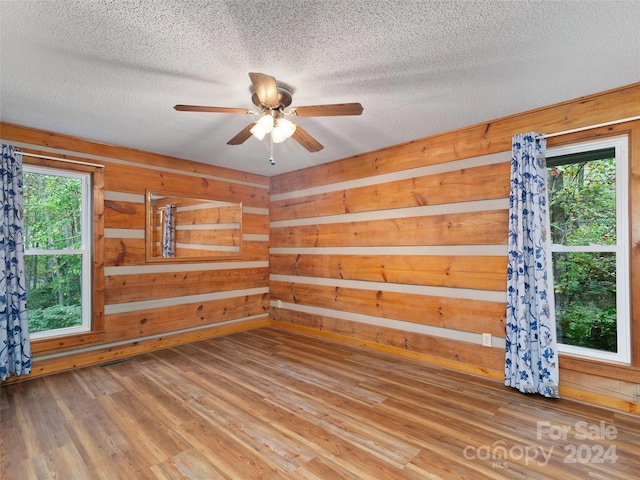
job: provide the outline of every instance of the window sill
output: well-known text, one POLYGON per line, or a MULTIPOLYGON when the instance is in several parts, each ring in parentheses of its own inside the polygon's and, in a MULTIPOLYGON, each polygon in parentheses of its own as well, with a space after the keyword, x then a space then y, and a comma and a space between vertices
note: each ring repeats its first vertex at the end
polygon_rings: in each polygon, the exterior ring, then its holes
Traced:
POLYGON ((45 354, 59 352, 90 345, 104 341, 104 332, 97 331, 83 333, 64 336, 54 337, 43 339, 31 340, 31 349, 32 355, 37 354, 45 354))

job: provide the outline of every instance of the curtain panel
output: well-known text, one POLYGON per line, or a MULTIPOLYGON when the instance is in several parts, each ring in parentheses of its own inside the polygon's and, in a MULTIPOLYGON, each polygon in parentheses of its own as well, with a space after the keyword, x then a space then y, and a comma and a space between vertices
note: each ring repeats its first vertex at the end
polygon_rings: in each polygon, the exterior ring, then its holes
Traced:
POLYGON ((162 253, 163 257, 167 258, 171 258, 175 257, 175 212, 176 206, 173 204, 167 204, 165 207, 163 226, 162 253))
POLYGON ((546 163, 545 159, 546 139, 536 139, 536 133, 514 135, 512 145, 508 246, 505 384, 526 393, 536 393, 549 397, 558 397, 558 362, 555 320, 552 316, 553 288, 551 277, 548 271, 549 239, 549 220, 546 163))
POLYGON ((2 215, 0 226, 0 262, 4 268, 0 276, 0 380, 6 380, 11 374, 18 375, 31 373, 31 354, 27 316, 23 231, 23 217, 22 155, 9 145, 2 145, 2 163, 0 170, 2 185, 0 192, 0 204, 2 215))

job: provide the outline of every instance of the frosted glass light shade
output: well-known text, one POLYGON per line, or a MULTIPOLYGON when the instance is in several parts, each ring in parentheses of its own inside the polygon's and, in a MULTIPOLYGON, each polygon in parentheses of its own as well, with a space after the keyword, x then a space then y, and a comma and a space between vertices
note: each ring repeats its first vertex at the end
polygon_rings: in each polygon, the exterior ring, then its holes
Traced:
POLYGON ((284 118, 280 118, 275 126, 271 132, 273 143, 280 143, 292 136, 296 129, 296 125, 292 122, 284 118))
POLYGON ((271 115, 267 114, 262 116, 250 130, 253 135, 260 140, 262 140, 266 134, 272 131, 274 123, 274 119, 271 115))

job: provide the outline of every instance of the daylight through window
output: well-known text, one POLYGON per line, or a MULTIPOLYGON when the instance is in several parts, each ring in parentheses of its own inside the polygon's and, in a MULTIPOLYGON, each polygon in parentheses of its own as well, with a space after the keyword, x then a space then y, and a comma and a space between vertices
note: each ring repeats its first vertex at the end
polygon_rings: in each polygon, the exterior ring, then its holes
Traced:
POLYGON ((628 221, 627 138, 611 139, 549 150, 547 154, 551 248, 551 270, 554 284, 556 325, 560 352, 584 357, 628 363, 630 359, 628 221))
POLYGON ((86 173, 25 165, 23 182, 24 188, 24 231, 28 318, 31 339, 36 339, 89 331, 91 327, 91 260, 90 175, 86 173))

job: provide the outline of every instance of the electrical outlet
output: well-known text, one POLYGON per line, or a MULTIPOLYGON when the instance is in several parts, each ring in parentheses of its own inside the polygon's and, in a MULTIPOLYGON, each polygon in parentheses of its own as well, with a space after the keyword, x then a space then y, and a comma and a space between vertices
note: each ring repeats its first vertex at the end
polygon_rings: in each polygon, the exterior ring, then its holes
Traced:
POLYGON ((482 345, 487 347, 491 347, 492 345, 491 334, 485 333, 483 333, 482 336, 482 345))
POLYGON ((276 302, 276 307, 278 308, 282 308, 282 302, 279 298, 276 302))

